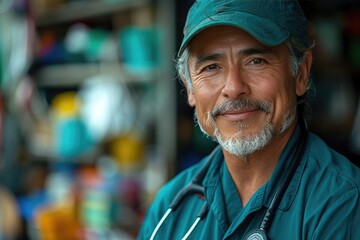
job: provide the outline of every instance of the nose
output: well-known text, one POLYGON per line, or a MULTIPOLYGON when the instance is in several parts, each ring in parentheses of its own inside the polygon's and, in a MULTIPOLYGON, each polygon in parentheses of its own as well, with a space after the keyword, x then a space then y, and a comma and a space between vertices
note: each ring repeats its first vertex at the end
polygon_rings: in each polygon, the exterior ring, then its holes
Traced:
POLYGON ((237 99, 238 98, 243 95, 249 94, 250 90, 248 83, 245 76, 242 73, 238 68, 233 68, 228 71, 228 72, 225 77, 224 85, 222 91, 223 96, 227 98, 237 99))

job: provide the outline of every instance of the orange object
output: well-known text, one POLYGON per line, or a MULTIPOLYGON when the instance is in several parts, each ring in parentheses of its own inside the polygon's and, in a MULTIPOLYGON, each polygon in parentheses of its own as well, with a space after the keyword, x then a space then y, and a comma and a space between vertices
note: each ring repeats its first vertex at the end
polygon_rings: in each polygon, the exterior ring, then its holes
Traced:
POLYGON ((47 240, 79 240, 83 239, 80 235, 81 229, 75 212, 73 208, 69 206, 57 206, 55 207, 47 207, 39 209, 35 215, 35 219, 38 230, 38 234, 40 237, 40 239, 47 240))

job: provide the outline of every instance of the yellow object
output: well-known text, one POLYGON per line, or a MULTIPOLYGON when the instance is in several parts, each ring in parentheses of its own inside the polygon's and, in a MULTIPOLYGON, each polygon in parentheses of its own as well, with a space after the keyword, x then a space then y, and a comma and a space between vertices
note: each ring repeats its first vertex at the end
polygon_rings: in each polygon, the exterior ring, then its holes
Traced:
POLYGON ((66 92, 59 94, 53 99, 52 104, 52 109, 58 117, 62 118, 63 117, 73 117, 77 115, 79 111, 80 107, 80 102, 77 96, 76 92, 68 91, 70 92, 66 92))
POLYGON ((142 164, 145 156, 145 144, 143 139, 137 135, 129 133, 129 134, 120 135, 116 138, 110 142, 110 154, 115 157, 121 167, 129 167, 138 166, 142 164))

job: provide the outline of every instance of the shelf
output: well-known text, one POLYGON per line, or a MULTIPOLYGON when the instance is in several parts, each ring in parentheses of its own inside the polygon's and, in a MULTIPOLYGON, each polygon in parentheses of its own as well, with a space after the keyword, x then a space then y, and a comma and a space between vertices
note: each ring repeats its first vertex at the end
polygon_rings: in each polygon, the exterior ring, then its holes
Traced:
POLYGON ((100 0, 93 0, 91 1, 87 1, 84 5, 84 1, 80 1, 64 4, 58 7, 53 10, 47 11, 46 13, 36 17, 35 21, 37 26, 42 27, 63 23, 73 21, 80 20, 86 18, 95 17, 103 15, 110 14, 121 11, 123 11, 141 6, 151 2, 150 0, 114 0, 110 1, 100 0))
POLYGON ((95 76, 99 74, 106 74, 112 76, 118 77, 119 81, 123 80, 129 83, 145 83, 150 82, 156 80, 157 74, 155 70, 143 72, 133 73, 126 71, 122 65, 118 63, 79 63, 73 64, 50 65, 43 67, 36 72, 34 76, 36 83, 41 87, 68 87, 77 86, 81 84, 90 77, 95 76))

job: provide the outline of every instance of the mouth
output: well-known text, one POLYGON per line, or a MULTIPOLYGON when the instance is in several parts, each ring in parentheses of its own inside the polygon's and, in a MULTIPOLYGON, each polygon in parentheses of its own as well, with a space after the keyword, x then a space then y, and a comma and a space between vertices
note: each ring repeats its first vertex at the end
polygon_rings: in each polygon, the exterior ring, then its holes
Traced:
POLYGON ((232 110, 224 111, 218 114, 218 116, 226 117, 227 119, 232 120, 245 120, 257 113, 262 112, 259 108, 243 108, 241 109, 236 109, 232 110))
POLYGON ((231 120, 243 120, 247 119, 260 112, 262 112, 266 114, 270 113, 271 106, 269 102, 265 101, 261 101, 244 99, 238 100, 230 100, 223 103, 215 107, 210 113, 213 120, 220 116, 225 117, 231 120))

